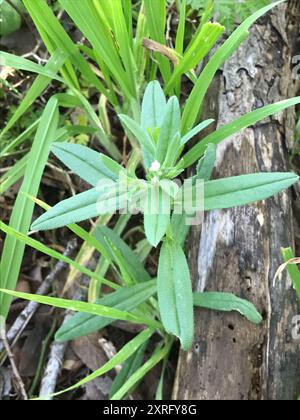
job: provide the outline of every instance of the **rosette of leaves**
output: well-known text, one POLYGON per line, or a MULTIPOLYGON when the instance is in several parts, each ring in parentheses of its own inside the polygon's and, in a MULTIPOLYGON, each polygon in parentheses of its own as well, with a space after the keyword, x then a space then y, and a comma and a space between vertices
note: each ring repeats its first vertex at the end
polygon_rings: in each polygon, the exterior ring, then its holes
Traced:
POLYGON ((144 212, 144 226, 147 239, 155 248, 163 240, 159 261, 157 288, 160 316, 166 331, 180 338, 183 349, 189 349, 193 340, 193 300, 191 280, 185 255, 181 245, 183 240, 179 233, 186 224, 186 214, 174 214, 174 207, 183 187, 179 187, 173 180, 188 166, 198 160, 197 173, 191 181, 192 189, 196 178, 203 180, 204 198, 203 207, 205 211, 243 205, 267 198, 294 184, 299 179, 295 173, 258 173, 209 181, 214 165, 216 144, 242 127, 252 124, 260 118, 285 108, 291 103, 286 101, 260 109, 241 118, 243 125, 235 122, 212 133, 184 154, 184 148, 191 139, 214 121, 210 119, 202 122, 186 133, 182 134, 181 119, 181 111, 178 99, 174 96, 167 100, 161 86, 156 80, 147 85, 142 103, 139 123, 126 115, 118 115, 128 135, 135 138, 141 150, 146 177, 141 180, 110 158, 81 145, 62 143, 52 145, 52 152, 69 168, 87 182, 93 185, 91 189, 59 203, 41 216, 32 225, 33 230, 53 229, 94 217, 104 212, 111 213, 133 206, 144 212))

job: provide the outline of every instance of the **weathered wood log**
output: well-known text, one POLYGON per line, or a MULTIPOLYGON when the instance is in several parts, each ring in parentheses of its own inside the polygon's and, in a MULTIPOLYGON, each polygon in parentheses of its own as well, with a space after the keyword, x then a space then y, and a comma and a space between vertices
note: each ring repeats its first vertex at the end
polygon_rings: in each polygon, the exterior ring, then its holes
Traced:
MULTIPOLYGON (((300 392, 300 340, 292 340, 292 321, 294 316, 300 313, 300 308, 286 272, 274 283, 274 276, 282 261, 280 248, 294 245, 291 190, 263 202, 226 211, 216 211, 208 213, 201 228, 193 228, 188 244, 190 249, 189 258, 195 290, 222 291, 234 293, 253 302, 265 317, 262 326, 254 326, 237 314, 224 314, 198 309, 195 314, 196 332, 194 347, 188 352, 181 352, 178 366, 173 395, 174 399, 219 400, 274 400, 295 399, 300 392)), ((213 107, 218 107, 218 127, 243 114, 269 103, 295 96, 298 84, 292 78, 292 59, 296 39, 299 33, 299 2, 293 2, 276 9, 254 26, 248 39, 234 56, 225 65, 207 104, 213 114, 213 107)), ((288 153, 295 125, 295 111, 290 109, 236 135, 222 143, 218 149, 218 155, 214 178, 230 176, 261 171, 289 171, 288 153)))

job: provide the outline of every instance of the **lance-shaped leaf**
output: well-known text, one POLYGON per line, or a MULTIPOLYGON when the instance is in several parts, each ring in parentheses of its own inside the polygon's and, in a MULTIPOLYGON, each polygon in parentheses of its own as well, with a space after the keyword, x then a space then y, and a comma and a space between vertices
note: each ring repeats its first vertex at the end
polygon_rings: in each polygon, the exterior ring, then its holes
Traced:
POLYGON ((171 142, 174 137, 180 130, 181 118, 180 107, 178 99, 174 96, 175 97, 170 98, 167 104, 165 114, 159 132, 156 155, 156 159, 162 164, 166 158, 168 149, 171 142))
POLYGON ((97 186, 100 179, 104 178, 108 178, 115 181, 119 178, 120 173, 126 171, 120 165, 110 159, 116 166, 117 171, 115 170, 111 170, 105 163, 105 156, 87 147, 78 144, 66 143, 54 143, 51 148, 51 150, 55 155, 59 159, 69 168, 80 177, 93 186, 97 186))
POLYGON ((193 297, 194 301, 194 305, 203 308, 212 309, 212 310, 229 312, 233 311, 237 311, 245 317, 250 321, 255 324, 259 324, 262 322, 263 318, 252 303, 246 300, 240 298, 231 293, 215 292, 205 292, 201 293, 194 293, 193 297))
POLYGON ((137 139, 141 146, 142 150, 146 152, 147 156, 147 160, 149 160, 154 161, 155 153, 155 148, 153 143, 151 139, 138 123, 126 115, 120 114, 119 117, 122 123, 129 132, 137 139))
POLYGON ((127 201, 127 192, 119 188, 119 184, 109 180, 103 180, 103 184, 96 188, 93 188, 61 202, 54 206, 35 221, 32 225, 32 229, 36 231, 41 230, 54 229, 91 218, 95 217, 101 214, 108 214, 113 213, 124 206, 127 201))
POLYGON ((178 132, 173 138, 170 142, 168 148, 166 156, 164 161, 162 167, 172 171, 176 162, 182 151, 182 146, 180 133, 178 132))
MULTIPOLYGON (((202 180, 207 181, 211 178, 213 170, 215 164, 216 154, 216 146, 212 144, 209 144, 205 153, 203 157, 199 162, 197 166, 197 170, 194 179, 198 179, 202 180)), ((184 212, 180 214, 177 214, 174 212, 171 219, 171 230, 173 233, 173 238, 182 246, 183 246, 189 231, 190 225, 186 220, 187 216, 184 212)), ((188 216, 191 217, 191 215, 188 216)))
POLYGON ((182 348, 187 351, 192 344, 194 333, 193 298, 191 280, 188 266, 185 255, 180 245, 172 241, 165 241, 162 247, 159 259, 157 286, 158 298, 159 306, 162 322, 166 331, 176 336, 180 339, 182 348))
POLYGON ((216 146, 213 144, 208 144, 207 148, 203 157, 199 161, 197 166, 196 177, 198 179, 202 179, 205 181, 209 181, 212 175, 215 164, 216 158, 216 146))
MULTIPOLYGON (((116 309, 120 311, 124 311, 128 312, 133 310, 141 304, 149 299, 152 295, 156 293, 156 281, 148 281, 134 286, 121 288, 115 292, 111 293, 96 301, 96 305, 108 307, 116 309)), ((56 340, 61 342, 71 340, 100 330, 112 323, 114 319, 87 313, 77 313, 59 328, 55 336, 56 340)))
POLYGON ((143 129, 160 127, 166 110, 166 98, 164 93, 158 81, 151 81, 148 85, 145 91, 142 104, 141 113, 141 126, 143 129))
POLYGON ((266 199, 283 190, 284 189, 288 188, 298 181, 299 177, 293 173, 255 173, 257 174, 252 174, 215 180, 206 182, 204 187, 205 191, 204 210, 222 209, 239 206, 266 199))
POLYGON ((171 198, 162 188, 157 185, 152 185, 148 191, 148 198, 145 205, 144 210, 144 221, 145 233, 148 240, 151 245, 155 247, 157 246, 165 234, 167 230, 168 226, 170 222, 171 202, 171 198))

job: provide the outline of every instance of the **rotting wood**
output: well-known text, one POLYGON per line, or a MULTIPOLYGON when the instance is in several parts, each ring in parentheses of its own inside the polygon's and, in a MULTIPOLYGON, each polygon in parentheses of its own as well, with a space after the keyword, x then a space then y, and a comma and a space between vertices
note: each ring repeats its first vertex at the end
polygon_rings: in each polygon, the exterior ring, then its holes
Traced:
MULTIPOLYGON (((275 274, 282 261, 279 248, 293 245, 294 241, 291 190, 261 203, 224 211, 214 211, 206 215, 202 228, 193 228, 188 242, 190 265, 196 291, 208 290, 232 292, 253 302, 265 317, 261 327, 254 326, 236 314, 224 314, 202 310, 195 310, 196 336, 193 348, 188 352, 180 353, 173 395, 173 399, 200 400, 295 400, 300 391, 300 341, 292 340, 292 318, 300 312, 300 308, 286 272, 273 284, 275 274)), ((299 19, 300 3, 293 1, 276 9, 253 27, 250 36, 239 50, 225 65, 206 106, 206 116, 211 116, 218 104, 218 127, 243 114, 269 103, 295 96, 299 87, 292 77, 292 58, 296 53, 295 42, 299 32, 299 19)), ((234 136, 220 145, 214 178, 230 176, 261 171, 288 171, 288 155, 295 125, 295 112, 291 109, 234 136)))

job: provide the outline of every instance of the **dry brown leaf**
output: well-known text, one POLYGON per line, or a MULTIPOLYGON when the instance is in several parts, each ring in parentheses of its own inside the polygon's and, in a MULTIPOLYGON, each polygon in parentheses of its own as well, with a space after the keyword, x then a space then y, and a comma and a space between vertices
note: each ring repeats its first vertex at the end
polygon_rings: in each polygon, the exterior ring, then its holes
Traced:
POLYGON ((72 341, 71 344, 72 349, 79 358, 90 370, 94 371, 107 362, 107 357, 105 353, 99 344, 100 335, 97 333, 91 334, 87 336, 81 337, 72 341))
POLYGON ((179 61, 178 58, 175 53, 172 49, 153 40, 144 38, 142 44, 145 48, 151 51, 156 52, 168 58, 174 65, 178 65, 179 61))

